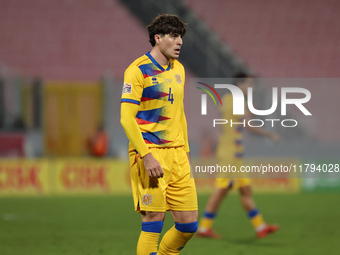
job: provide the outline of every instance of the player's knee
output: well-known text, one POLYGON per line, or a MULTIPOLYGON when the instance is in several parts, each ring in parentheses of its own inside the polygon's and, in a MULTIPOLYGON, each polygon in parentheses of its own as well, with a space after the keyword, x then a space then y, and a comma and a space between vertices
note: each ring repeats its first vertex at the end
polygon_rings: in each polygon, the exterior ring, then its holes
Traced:
POLYGON ((242 197, 250 197, 252 196, 251 187, 249 186, 243 186, 245 187, 241 187, 239 188, 240 194, 242 197))
POLYGON ((225 188, 220 188, 218 191, 219 195, 222 199, 225 198, 225 197, 228 193, 230 189, 230 186, 229 186, 225 188))
POLYGON ((143 222, 158 221, 164 221, 165 215, 165 213, 161 212, 155 212, 141 211, 142 218, 143 222))
POLYGON ((177 223, 176 221, 175 226, 175 228, 179 231, 185 233, 195 233, 197 231, 198 227, 198 221, 194 221, 196 222, 186 223, 177 223))
POLYGON ((192 222, 190 223, 195 222, 198 220, 198 211, 191 211, 187 216, 185 221, 181 221, 186 223, 188 222, 192 222))
POLYGON ((192 215, 192 222, 198 221, 198 211, 194 211, 192 215))

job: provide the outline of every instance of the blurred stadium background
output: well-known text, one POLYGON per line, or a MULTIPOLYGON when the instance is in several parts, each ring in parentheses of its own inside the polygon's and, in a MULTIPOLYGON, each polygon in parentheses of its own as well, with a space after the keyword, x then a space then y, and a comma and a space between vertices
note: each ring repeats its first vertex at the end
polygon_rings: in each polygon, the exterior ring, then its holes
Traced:
MULTIPOLYGON (((229 77, 237 70, 244 70, 265 78, 334 78, 332 89, 316 84, 307 87, 313 96, 307 107, 313 114, 312 120, 305 119, 292 109, 288 114, 301 121, 302 126, 289 133, 279 128, 274 129, 282 136, 282 143, 274 147, 268 141, 247 135, 246 145, 249 164, 284 160, 293 163, 340 163, 339 103, 340 87, 335 78, 339 78, 340 64, 340 2, 336 0, 182 0, 155 1, 111 0, 0 0, 0 240, 0 254, 134 254, 139 231, 139 216, 133 212, 127 157, 128 141, 120 124, 120 100, 124 71, 133 60, 150 50, 146 26, 158 13, 170 13, 179 15, 189 25, 180 59, 185 66, 187 83, 194 77, 229 77)), ((280 232, 264 240, 256 240, 235 195, 225 202, 221 211, 217 228, 225 237, 222 241, 192 240, 182 254, 335 254, 339 252, 340 223, 337 212, 340 208, 340 178, 333 175, 320 178, 282 178, 253 180, 255 198, 267 220, 281 224, 280 232)), ((193 158, 212 156, 216 137, 205 137, 203 129, 189 136, 193 158)), ((197 179, 201 210, 213 185, 212 179, 197 179)), ((265 105, 271 84, 260 83, 258 91, 257 103, 265 105)), ((186 99, 187 116, 190 108, 186 99)))

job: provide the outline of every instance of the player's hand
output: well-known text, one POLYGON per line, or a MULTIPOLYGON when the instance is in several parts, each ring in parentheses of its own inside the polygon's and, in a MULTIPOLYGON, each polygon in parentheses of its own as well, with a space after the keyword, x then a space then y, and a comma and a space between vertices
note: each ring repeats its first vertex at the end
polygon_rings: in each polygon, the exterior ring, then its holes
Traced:
POLYGON ((275 133, 271 133, 269 137, 270 139, 276 143, 279 143, 280 141, 280 136, 279 135, 275 133))
POLYGON ((152 153, 148 153, 143 157, 144 165, 148 173, 149 177, 154 177, 161 178, 165 175, 164 174, 163 170, 159 162, 153 157, 152 153))

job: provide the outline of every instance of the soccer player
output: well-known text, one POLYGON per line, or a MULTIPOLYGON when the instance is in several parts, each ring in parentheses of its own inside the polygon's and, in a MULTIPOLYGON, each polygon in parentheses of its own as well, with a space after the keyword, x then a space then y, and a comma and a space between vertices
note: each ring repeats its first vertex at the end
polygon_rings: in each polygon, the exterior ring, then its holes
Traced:
MULTIPOLYGON (((219 239, 221 237, 213 231, 212 226, 218 210, 225 197, 232 188, 239 190, 240 197, 243 208, 246 212, 259 238, 263 238, 268 234, 275 232, 279 228, 278 225, 271 226, 264 221, 261 214, 252 197, 252 192, 249 178, 217 178, 215 181, 215 188, 213 193, 210 197, 207 204, 197 232, 197 237, 207 237, 219 239)), ((236 125, 232 127, 228 125, 223 125, 223 130, 219 140, 217 151, 217 157, 220 161, 222 165, 227 165, 236 166, 238 170, 243 164, 243 156, 244 148, 242 138, 243 140, 243 126, 240 125, 236 125)), ((224 119, 232 119, 234 123, 243 121, 245 117, 241 117, 233 115, 233 98, 231 93, 222 96, 223 105, 221 111, 224 119)), ((235 74, 234 84, 240 88, 245 96, 247 96, 247 88, 253 86, 253 77, 242 72, 235 74)), ((278 143, 280 139, 277 134, 269 132, 260 127, 252 127, 246 126, 249 131, 262 136, 267 137, 278 143)))
POLYGON ((183 103, 184 95, 185 73, 182 64, 177 60, 183 43, 182 39, 186 31, 186 25, 176 15, 162 14, 154 19, 152 23, 148 26, 149 40, 152 46, 152 50, 134 61, 126 70, 124 76, 124 83, 121 104, 121 123, 130 142, 129 147, 129 155, 131 171, 131 181, 135 210, 141 213, 142 227, 137 246, 137 255, 148 255, 179 254, 181 250, 198 229, 198 211, 196 190, 194 179, 190 177, 190 157, 187 132, 187 126, 183 103), (171 229, 166 232, 161 241, 157 250, 160 234, 162 230, 166 211, 170 211, 175 224, 171 229))

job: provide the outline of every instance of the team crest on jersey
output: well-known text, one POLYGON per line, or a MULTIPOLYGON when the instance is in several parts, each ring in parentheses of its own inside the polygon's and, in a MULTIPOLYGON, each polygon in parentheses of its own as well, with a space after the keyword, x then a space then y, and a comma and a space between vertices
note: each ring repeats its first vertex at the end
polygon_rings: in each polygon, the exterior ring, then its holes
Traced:
POLYGON ((182 79, 180 75, 178 74, 176 74, 175 77, 177 82, 180 84, 182 83, 182 79))
POLYGON ((132 84, 126 83, 125 83, 123 87, 123 94, 131 94, 132 92, 132 84))
POLYGON ((147 195, 143 195, 142 199, 142 203, 146 205, 150 205, 152 202, 152 195, 146 194, 147 195))

